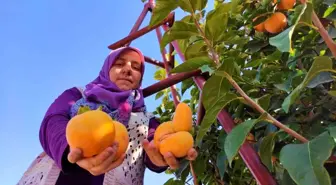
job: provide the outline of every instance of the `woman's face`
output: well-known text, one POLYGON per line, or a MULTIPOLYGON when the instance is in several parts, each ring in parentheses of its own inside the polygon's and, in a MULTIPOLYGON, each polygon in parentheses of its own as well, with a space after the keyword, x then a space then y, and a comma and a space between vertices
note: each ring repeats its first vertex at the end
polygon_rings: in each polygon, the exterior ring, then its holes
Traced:
POLYGON ((136 52, 132 50, 126 50, 121 53, 112 66, 109 72, 109 76, 111 81, 115 83, 121 90, 129 90, 138 88, 140 84, 141 76, 142 78, 141 69, 141 59, 140 55, 136 52))

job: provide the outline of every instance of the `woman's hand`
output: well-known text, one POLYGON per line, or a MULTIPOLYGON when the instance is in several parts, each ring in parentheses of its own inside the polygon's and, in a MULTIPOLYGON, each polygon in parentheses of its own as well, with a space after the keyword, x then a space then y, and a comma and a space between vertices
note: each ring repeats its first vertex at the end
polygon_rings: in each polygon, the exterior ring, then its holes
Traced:
POLYGON ((95 156, 87 158, 84 158, 80 149, 76 148, 70 149, 70 151, 68 155, 68 161, 71 163, 75 163, 85 170, 89 171, 92 175, 97 176, 105 173, 121 165, 125 157, 125 154, 123 155, 118 159, 114 161, 115 155, 118 148, 118 144, 116 143, 111 147, 109 147, 99 154, 95 156))
MULTIPOLYGON (((179 163, 175 156, 170 152, 166 153, 163 155, 161 155, 161 154, 157 148, 155 147, 154 140, 150 142, 148 140, 144 140, 143 143, 143 147, 151 161, 157 166, 163 167, 168 165, 169 167, 173 169, 177 169, 179 167, 179 163)), ((191 161, 195 160, 198 154, 196 150, 193 148, 191 148, 188 152, 186 159, 191 161)))

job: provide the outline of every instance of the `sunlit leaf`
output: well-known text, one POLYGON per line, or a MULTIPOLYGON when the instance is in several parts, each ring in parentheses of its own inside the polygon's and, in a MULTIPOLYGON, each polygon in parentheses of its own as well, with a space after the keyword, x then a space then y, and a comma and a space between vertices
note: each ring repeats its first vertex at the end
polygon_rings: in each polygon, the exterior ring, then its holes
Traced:
POLYGON ((195 57, 197 58, 192 58, 177 66, 171 70, 171 73, 176 73, 187 72, 192 71, 198 69, 203 66, 205 65, 209 65, 212 66, 213 64, 213 60, 208 57, 195 57))
POLYGON ((237 154, 241 146, 244 142, 247 136, 250 132, 254 125, 260 121, 260 119, 251 119, 241 123, 232 129, 232 131, 227 135, 224 146, 225 152, 229 161, 229 164, 231 167, 233 159, 237 154))
POLYGON ((225 32, 226 26, 227 26, 228 16, 228 12, 229 12, 231 8, 231 4, 229 3, 224 3, 220 5, 214 10, 213 10, 207 14, 206 18, 205 29, 205 34, 208 39, 212 42, 214 42, 218 41, 225 32))
POLYGON ((191 37, 192 36, 198 35, 198 32, 196 27, 195 24, 183 22, 184 21, 175 21, 175 22, 171 29, 164 33, 160 45, 160 49, 162 50, 166 45, 175 40, 183 39, 187 39, 191 37))
POLYGON ((153 13, 151 17, 149 25, 152 26, 153 26, 159 23, 165 19, 169 14, 171 12, 178 7, 176 0, 156 0, 155 3, 155 7, 153 11, 153 13))
POLYGON ((206 4, 207 4, 207 0, 178 0, 178 3, 182 10, 183 10, 187 12, 192 13, 196 12, 196 10, 200 10, 199 11, 205 8, 206 4))

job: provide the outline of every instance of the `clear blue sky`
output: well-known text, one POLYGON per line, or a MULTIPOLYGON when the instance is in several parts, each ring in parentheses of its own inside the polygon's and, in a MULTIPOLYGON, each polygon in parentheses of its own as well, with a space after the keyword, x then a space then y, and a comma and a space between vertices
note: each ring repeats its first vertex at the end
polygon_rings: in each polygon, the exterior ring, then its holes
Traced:
MULTIPOLYGON (((0 62, 1 66, 0 73, 1 88, 0 93, 0 101, 2 105, 0 109, 1 124, 0 131, 0 166, 0 184, 7 185, 15 185, 32 161, 42 150, 38 138, 40 124, 46 110, 50 104, 61 92, 70 87, 84 85, 96 77, 106 56, 109 52, 108 45, 126 36, 129 32, 139 15, 143 7, 141 0, 125 0, 121 1, 111 0, 89 1, 71 0, 27 1, 21 0, 1 1, 0 14, 0 62)), ((154 31, 134 41, 132 45, 138 47, 147 55, 161 60, 158 44, 155 32, 154 31)), ((154 185, 162 184, 171 177, 164 174, 156 174, 146 171, 145 184, 154 185)), ((143 87, 155 83, 153 76, 155 68, 147 64, 143 87)), ((160 102, 154 100, 154 95, 145 100, 149 110, 153 111, 160 102)), ((143 25, 147 25, 149 18, 149 13, 143 25)), ((181 17, 183 13, 179 12, 177 18, 181 17)))

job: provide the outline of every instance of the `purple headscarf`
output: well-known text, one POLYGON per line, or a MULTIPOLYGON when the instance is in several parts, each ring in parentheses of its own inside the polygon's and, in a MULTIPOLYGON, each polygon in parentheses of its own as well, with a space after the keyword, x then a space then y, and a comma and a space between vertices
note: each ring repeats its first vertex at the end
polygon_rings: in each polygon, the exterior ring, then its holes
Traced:
POLYGON ((87 85, 83 93, 84 93, 86 100, 81 100, 76 103, 73 108, 74 113, 78 108, 78 106, 85 104, 92 104, 86 101, 94 102, 108 106, 109 111, 111 116, 127 125, 131 111, 135 111, 133 112, 145 111, 144 99, 142 91, 140 88, 132 90, 124 91, 117 87, 117 85, 111 81, 109 76, 109 72, 112 66, 121 53, 126 50, 132 50, 136 52, 140 55, 141 59, 141 70, 142 76, 140 82, 140 87, 142 80, 145 66, 144 63, 144 57, 140 50, 136 48, 132 47, 121 47, 111 52, 106 59, 100 72, 98 77, 87 85))

